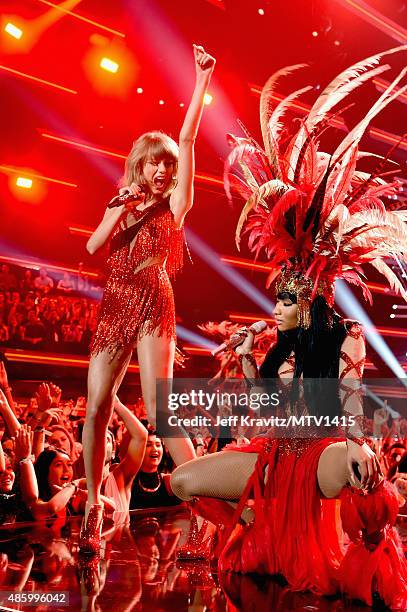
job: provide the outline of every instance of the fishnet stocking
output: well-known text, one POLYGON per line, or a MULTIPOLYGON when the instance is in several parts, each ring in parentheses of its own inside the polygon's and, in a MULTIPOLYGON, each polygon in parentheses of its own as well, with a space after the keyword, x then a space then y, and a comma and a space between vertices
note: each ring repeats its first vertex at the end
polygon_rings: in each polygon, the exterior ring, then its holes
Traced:
POLYGON ((226 500, 239 500, 247 482, 253 471, 258 455, 257 453, 226 451, 205 456, 189 462, 178 467, 171 475, 171 487, 176 496, 184 500, 189 500, 194 496, 213 497, 226 500))

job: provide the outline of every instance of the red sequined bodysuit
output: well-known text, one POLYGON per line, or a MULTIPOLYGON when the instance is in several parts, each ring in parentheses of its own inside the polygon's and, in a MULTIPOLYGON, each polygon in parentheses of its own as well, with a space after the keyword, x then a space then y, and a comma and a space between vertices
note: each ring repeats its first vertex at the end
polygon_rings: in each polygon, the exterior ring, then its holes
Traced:
POLYGON ((128 214, 115 230, 110 242, 110 253, 107 261, 108 275, 100 310, 98 326, 91 345, 91 355, 104 350, 112 351, 133 346, 139 337, 155 332, 175 339, 175 312, 173 292, 170 280, 182 267, 183 258, 184 233, 182 228, 176 229, 168 198, 143 210, 128 214))
MULTIPOLYGON (((258 460, 233 517, 226 530, 224 546, 219 559, 219 572, 236 572, 246 574, 281 574, 286 578, 292 590, 311 591, 318 594, 331 595, 341 592, 372 605, 372 591, 377 590, 387 605, 393 609, 407 609, 407 576, 406 565, 394 525, 398 510, 397 496, 389 483, 384 482, 367 495, 347 487, 343 488, 340 498, 340 521, 338 500, 324 498, 319 489, 317 475, 319 458, 328 445, 339 442, 340 438, 275 438, 269 436, 255 438, 245 447, 229 447, 226 452, 245 452, 258 453, 258 460), (238 521, 243 509, 251 499, 256 517, 251 523, 243 526, 238 521)), ((340 379, 362 377, 364 354, 363 343, 359 342, 362 332, 361 326, 352 322, 345 322, 347 334, 340 351, 340 379)), ((292 355, 279 368, 279 378, 293 378, 295 359, 292 355)))

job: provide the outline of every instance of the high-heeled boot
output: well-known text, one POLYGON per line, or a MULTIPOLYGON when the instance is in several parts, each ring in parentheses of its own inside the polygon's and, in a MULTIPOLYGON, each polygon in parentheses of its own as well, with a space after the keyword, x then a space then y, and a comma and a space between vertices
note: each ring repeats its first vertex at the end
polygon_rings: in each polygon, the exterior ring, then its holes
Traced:
POLYGON ((210 534, 206 539, 205 537, 208 523, 205 519, 199 529, 198 525, 197 518, 193 513, 190 520, 190 527, 186 543, 176 551, 176 556, 179 561, 201 561, 209 559, 211 555, 211 547, 212 537, 210 534))
POLYGON ((91 555, 96 555, 100 553, 101 541, 101 531, 103 516, 103 504, 90 504, 86 503, 87 518, 84 517, 82 523, 79 540, 79 545, 80 553, 91 555))

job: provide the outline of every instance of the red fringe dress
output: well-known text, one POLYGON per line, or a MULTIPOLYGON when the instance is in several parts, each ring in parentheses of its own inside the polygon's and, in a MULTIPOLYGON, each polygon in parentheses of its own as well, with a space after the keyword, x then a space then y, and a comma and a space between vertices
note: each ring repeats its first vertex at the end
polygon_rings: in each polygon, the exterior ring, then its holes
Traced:
MULTIPOLYGON (((406 564, 398 534, 393 526, 398 512, 398 496, 389 482, 383 482, 367 495, 347 485, 342 491, 340 500, 324 498, 318 487, 317 470, 321 454, 328 445, 342 440, 338 438, 300 439, 279 439, 267 437, 257 437, 244 447, 228 447, 226 451, 258 453, 258 460, 233 517, 226 529, 224 544, 219 559, 219 572, 229 572, 284 575, 292 590, 313 592, 320 595, 333 595, 339 592, 372 606, 372 592, 377 591, 390 609, 407 610, 407 575, 406 564), (255 517, 252 523, 243 526, 237 522, 249 500, 254 500, 255 517), (268 476, 265 484, 265 471, 268 466, 268 476)), ((342 351, 341 358, 346 362, 341 378, 355 368, 361 374, 363 364, 342 351)), ((353 327, 348 333, 357 339, 359 331, 353 327)), ((293 372, 293 360, 289 359, 288 364, 293 372)))
POLYGON ((98 325, 91 346, 91 356, 105 350, 113 352, 120 348, 126 349, 134 346, 138 338, 158 331, 158 335, 175 339, 175 311, 173 291, 170 279, 182 268, 183 262, 184 233, 183 228, 176 229, 168 198, 146 209, 129 214, 118 226, 114 232, 110 242, 110 254, 107 260, 108 276, 100 309, 98 325), (153 262, 142 267, 143 263, 153 258, 165 263, 153 262))

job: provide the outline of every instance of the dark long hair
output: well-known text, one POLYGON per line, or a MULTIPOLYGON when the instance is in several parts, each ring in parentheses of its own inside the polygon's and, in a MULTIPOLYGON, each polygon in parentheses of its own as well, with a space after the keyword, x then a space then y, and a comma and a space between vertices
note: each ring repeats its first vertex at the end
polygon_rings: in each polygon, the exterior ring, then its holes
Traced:
POLYGON ((65 452, 58 449, 46 449, 40 453, 35 463, 34 468, 36 474, 39 492, 39 498, 44 501, 47 501, 51 499, 52 495, 51 489, 48 482, 49 470, 53 460, 60 454, 70 458, 65 452))
MULTIPOLYGON (((304 403, 297 403, 301 395, 306 404, 308 414, 333 417, 340 416, 342 412, 339 390, 339 363, 341 346, 346 336, 346 328, 341 318, 327 303, 323 296, 317 296, 312 302, 310 311, 311 317, 311 323, 308 329, 298 328, 284 332, 277 331, 277 342, 268 352, 260 369, 260 377, 265 378, 278 379, 278 369, 294 351, 295 361, 294 376, 287 399, 291 411, 304 410, 304 403), (332 379, 330 383, 326 382, 327 378, 332 379), (300 384, 304 392, 300 393, 300 384), (301 383, 300 377, 304 379, 301 383)), ((294 304, 297 300, 295 295, 290 293, 282 293, 276 296, 280 299, 290 299, 294 304)))
MULTIPOLYGON (((260 368, 260 374, 262 378, 277 378, 279 368, 293 351, 295 356, 295 363, 294 378, 339 378, 339 357, 342 344, 346 336, 346 328, 341 318, 327 303, 323 296, 317 296, 313 301, 311 307, 311 324, 308 329, 298 328, 284 332, 277 331, 277 343, 268 352, 260 368)), ((290 293, 282 293, 276 296, 280 299, 290 299, 293 303, 297 302, 295 295, 290 293)))

